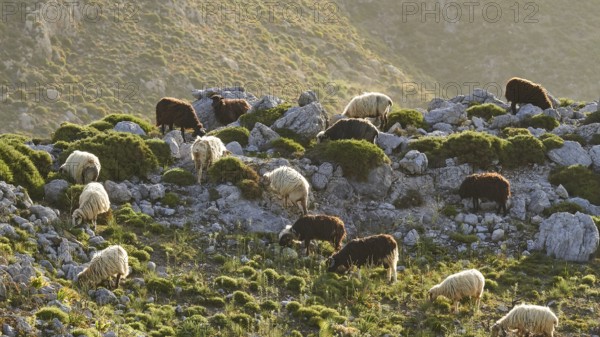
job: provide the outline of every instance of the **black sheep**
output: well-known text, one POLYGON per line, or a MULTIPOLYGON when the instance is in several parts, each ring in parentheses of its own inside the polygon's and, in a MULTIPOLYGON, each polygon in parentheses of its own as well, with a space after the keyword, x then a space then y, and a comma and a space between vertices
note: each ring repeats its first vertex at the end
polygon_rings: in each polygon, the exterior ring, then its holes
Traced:
POLYGON ((333 140, 350 139, 365 140, 374 144, 375 140, 379 133, 376 127, 370 122, 364 119, 349 118, 347 119, 342 119, 338 121, 326 130, 321 132, 317 136, 317 141, 322 142, 326 140, 333 140))
POLYGON ((184 101, 170 97, 164 97, 156 104, 156 125, 161 127, 162 134, 164 135, 165 131, 165 126, 169 124, 169 131, 173 130, 174 125, 181 127, 181 134, 185 142, 184 128, 193 128, 194 132, 193 137, 199 136, 203 136, 207 133, 202 124, 199 120, 192 105, 184 101))
POLYGON ((384 265, 387 269, 388 280, 395 282, 397 279, 396 267, 398 260, 398 247, 396 241, 391 235, 385 234, 380 234, 363 238, 359 238, 352 240, 345 245, 341 250, 334 254, 329 259, 330 263, 327 272, 333 272, 342 273, 346 271, 352 266, 360 267, 364 265, 384 265))
POLYGON ((508 81, 505 92, 505 96, 508 101, 511 102, 511 109, 514 115, 517 113, 516 105, 518 104, 529 103, 539 107, 544 110, 553 106, 548 96, 547 91, 540 85, 524 79, 515 77, 508 81))
POLYGON ((212 95, 211 98, 213 102, 212 105, 214 111, 215 117, 220 124, 226 125, 231 123, 237 121, 239 117, 247 112, 251 107, 246 100, 242 99, 226 99, 219 95, 212 95))
POLYGON ((282 246, 289 246, 293 240, 305 241, 306 253, 309 256, 309 251, 310 241, 314 239, 331 242, 334 246, 336 250, 340 250, 342 242, 346 235, 345 227, 343 222, 339 217, 324 215, 305 215, 300 218, 291 226, 287 226, 279 235, 279 244, 282 246))
POLYGON ((474 209, 476 212, 479 208, 479 199, 483 198, 494 201, 499 205, 497 211, 502 211, 505 216, 507 213, 506 203, 511 194, 510 191, 510 182, 500 174, 493 172, 489 172, 487 173, 473 174, 465 178, 459 189, 459 194, 461 198, 473 198, 474 209))

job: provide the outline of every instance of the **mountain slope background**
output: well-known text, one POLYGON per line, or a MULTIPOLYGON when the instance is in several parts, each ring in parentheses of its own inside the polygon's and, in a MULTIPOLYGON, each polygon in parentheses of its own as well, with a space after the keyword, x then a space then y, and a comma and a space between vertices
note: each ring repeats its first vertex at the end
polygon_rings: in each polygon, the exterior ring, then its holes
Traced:
POLYGON ((316 2, 304 0, 287 3, 235 2, 159 1, 114 3, 105 1, 75 3, 46 1, 10 3, 3 8, 0 23, 0 112, 0 132, 17 131, 46 137, 63 121, 86 123, 110 113, 128 113, 154 120, 154 104, 165 95, 191 100, 190 90, 197 88, 240 85, 258 96, 272 94, 293 102, 303 90, 316 90, 329 113, 338 113, 351 96, 366 90, 387 92, 400 106, 422 107, 434 96, 454 96, 459 89, 466 93, 469 83, 494 83, 501 87, 510 76, 518 75, 542 83, 556 96, 590 100, 597 97, 593 73, 589 71, 589 62, 598 45, 597 26, 591 0, 568 4, 553 0, 542 3, 520 3, 516 24, 514 11, 504 4, 502 18, 497 23, 487 23, 480 12, 485 3, 475 8, 473 23, 469 22, 466 8, 462 7, 463 17, 456 23, 447 22, 454 15, 440 2, 440 23, 427 16, 423 21, 419 13, 408 15, 409 6, 420 3, 385 1, 354 1, 316 2), (538 6, 532 18, 528 4, 538 6), (529 17, 538 23, 524 23, 529 17))

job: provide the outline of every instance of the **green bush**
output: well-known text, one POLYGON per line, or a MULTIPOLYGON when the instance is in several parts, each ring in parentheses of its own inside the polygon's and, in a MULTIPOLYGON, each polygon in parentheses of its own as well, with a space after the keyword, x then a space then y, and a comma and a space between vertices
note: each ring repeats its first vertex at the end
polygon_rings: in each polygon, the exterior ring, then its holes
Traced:
POLYGON ((561 138, 566 141, 574 141, 579 143, 583 146, 587 146, 587 142, 585 138, 577 134, 566 134, 561 137, 561 138))
POLYGON ((114 214, 117 223, 122 226, 124 225, 131 226, 139 228, 145 228, 146 225, 149 225, 154 222, 152 218, 148 215, 143 213, 137 213, 132 209, 131 205, 127 203, 122 205, 114 214))
POLYGON ((181 204, 181 200, 178 195, 172 192, 167 192, 161 200, 161 204, 171 208, 175 208, 177 206, 181 204))
POLYGON ((289 129, 281 128, 277 128, 273 130, 278 133, 281 137, 282 138, 286 138, 291 140, 297 143, 303 147, 304 148, 312 147, 312 146, 317 143, 315 138, 307 138, 289 129))
POLYGON ((416 150, 426 154, 428 161, 430 167, 441 167, 445 165, 445 157, 443 151, 443 147, 446 139, 442 137, 422 137, 410 142, 408 146, 410 150, 416 150))
POLYGON ((46 152, 41 150, 34 150, 25 144, 24 143, 30 140, 22 135, 10 134, 3 134, 0 140, 5 142, 19 152, 23 154, 29 158, 38 170, 40 174, 43 178, 46 178, 50 172, 50 168, 52 164, 52 159, 50 155, 46 152))
POLYGON ((555 185, 563 185, 570 195, 580 197, 586 199, 595 205, 600 205, 600 195, 598 192, 600 189, 600 176, 584 166, 577 165, 566 167, 560 167, 552 171, 549 177, 550 182, 555 185))
POLYGON ((298 158, 303 156, 305 151, 304 147, 300 144, 291 139, 285 138, 278 138, 273 140, 269 143, 268 148, 272 149, 276 152, 285 157, 291 157, 298 158))
POLYGON ((254 301, 254 298, 249 294, 243 291, 236 290, 233 294, 233 301, 238 305, 243 305, 250 302, 254 301))
POLYGON ((600 134, 594 134, 588 143, 590 145, 600 145, 600 134))
POLYGON ((239 118, 240 125, 244 127, 249 130, 253 130, 255 123, 259 122, 267 126, 270 126, 286 112, 292 106, 288 103, 285 103, 271 109, 261 110, 256 111, 251 113, 247 113, 243 115, 239 118))
POLYGON ((588 114, 584 121, 581 123, 584 125, 586 125, 594 123, 600 123, 600 110, 589 114, 588 114))
POLYGON ((164 278, 158 277, 152 277, 146 281, 146 286, 149 292, 153 292, 165 294, 169 295, 173 293, 175 288, 174 283, 169 280, 164 278))
POLYGON ((74 184, 68 187, 59 197, 57 203, 55 206, 62 210, 67 211, 69 214, 79 207, 79 198, 83 190, 84 185, 74 184))
POLYGON ((443 152, 446 158, 451 158, 455 157, 462 163, 468 163, 480 168, 485 168, 492 164, 494 161, 499 159, 500 152, 506 141, 494 136, 482 132, 466 131, 464 132, 450 135, 447 139, 443 146, 443 152))
POLYGON ((548 133, 546 133, 542 135, 538 138, 542 141, 547 152, 548 151, 554 149, 561 148, 564 144, 564 140, 560 137, 554 134, 548 133))
POLYGON ((101 121, 110 123, 114 127, 118 123, 122 121, 128 121, 133 122, 137 124, 147 133, 148 133, 154 129, 154 126, 140 118, 132 115, 124 114, 111 114, 104 117, 101 121))
POLYGON ((222 140, 223 144, 227 144, 234 141, 238 142, 242 146, 248 146, 248 140, 250 132, 247 128, 243 127, 226 127, 209 132, 208 135, 214 136, 222 140))
POLYGON ((232 156, 227 156, 222 158, 213 164, 208 170, 208 174, 210 181, 218 183, 227 182, 232 182, 233 184, 237 184, 246 179, 258 182, 259 180, 258 174, 251 168, 237 158, 232 156))
POLYGON ((260 198, 262 196, 262 192, 263 190, 256 181, 249 179, 245 179, 241 181, 240 181, 237 186, 239 187, 242 193, 242 196, 247 199, 252 200, 260 198))
POLYGON ((559 101, 560 107, 566 107, 570 106, 576 102, 572 99, 566 98, 562 97, 564 98, 559 98, 559 101))
POLYGON ((331 162, 336 163, 342 167, 344 175, 362 180, 366 180, 370 171, 374 168, 386 163, 390 163, 390 161, 381 148, 374 144, 364 140, 351 140, 339 140, 326 142, 318 144, 306 152, 306 156, 312 160, 318 162, 331 162))
POLYGON ((502 131, 505 137, 512 137, 520 135, 532 136, 531 132, 528 129, 524 128, 505 127, 502 131))
POLYGON ((513 168, 535 163, 540 164, 545 161, 545 148, 542 142, 533 136, 519 135, 507 139, 508 143, 504 147, 502 153, 502 164, 510 168, 513 168))
POLYGON ((68 149, 61 154, 61 162, 64 162, 71 153, 76 150, 86 151, 95 154, 98 158, 102 166, 99 179, 100 181, 109 180, 119 181, 131 178, 133 176, 142 177, 146 177, 150 171, 158 167, 158 161, 148 145, 144 141, 140 136, 128 133, 108 132, 74 142, 70 145, 68 149))
POLYGON ((181 186, 188 186, 192 185, 196 183, 196 177, 191 173, 183 169, 179 168, 173 168, 163 173, 162 180, 163 182, 168 183, 175 184, 181 186))
POLYGON ((416 110, 412 109, 402 109, 394 110, 388 114, 387 123, 383 130, 387 130, 397 123, 401 123, 400 124, 402 128, 406 128, 409 126, 413 126, 417 128, 426 128, 427 124, 424 122, 424 118, 422 113, 416 110))
POLYGON ((584 212, 584 209, 579 205, 571 202, 567 202, 565 201, 558 204, 556 204, 548 208, 543 211, 543 215, 547 217, 555 213, 564 212, 566 212, 574 214, 577 212, 584 212))
POLYGON ((165 166, 170 165, 173 161, 170 148, 167 143, 160 139, 153 138, 145 140, 145 141, 148 146, 157 159, 160 166, 165 166))
POLYGON ((68 323, 69 319, 69 315, 60 309, 56 307, 43 307, 37 311, 35 315, 38 319, 46 321, 52 320, 55 318, 59 320, 60 322, 64 323, 68 323))
POLYGON ((1 159, 0 160, 0 181, 4 181, 10 184, 14 183, 13 182, 13 175, 11 170, 9 166, 1 159))
POLYGON ((97 129, 86 126, 79 125, 68 122, 63 122, 57 130, 53 133, 52 138, 52 143, 56 143, 58 141, 72 142, 83 139, 95 136, 100 133, 97 129))
MULTIPOLYGON (((0 143, 0 159, 10 170, 12 176, 12 180, 15 185, 19 185, 24 187, 32 198, 38 199, 43 197, 44 193, 44 180, 31 160, 25 155, 21 153, 11 146, 5 143, 0 143)), ((9 174, 5 173, 8 178, 9 174)))
POLYGON ((502 115, 507 113, 505 110, 495 104, 491 103, 482 104, 476 105, 469 107, 466 111, 469 118, 476 117, 482 118, 487 121, 496 116, 502 115))
POLYGON ((89 124, 88 123, 88 127, 90 127, 102 132, 103 131, 109 130, 114 128, 114 125, 108 122, 100 120, 101 121, 96 121, 89 124))
POLYGON ((560 125, 559 121, 552 117, 547 115, 539 114, 534 116, 528 117, 521 121, 521 126, 527 128, 527 127, 540 128, 550 131, 559 126, 560 125))

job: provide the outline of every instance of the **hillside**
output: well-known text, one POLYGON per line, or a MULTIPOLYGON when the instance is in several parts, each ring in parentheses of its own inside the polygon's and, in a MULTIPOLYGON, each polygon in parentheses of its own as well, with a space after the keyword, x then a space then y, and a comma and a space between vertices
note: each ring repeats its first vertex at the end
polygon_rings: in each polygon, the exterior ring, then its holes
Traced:
POLYGON ((343 1, 343 9, 348 11, 354 26, 361 31, 369 32, 373 40, 381 41, 391 53, 403 55, 410 65, 422 70, 436 81, 417 84, 433 92, 420 102, 421 107, 436 95, 448 99, 458 94, 468 94, 470 86, 482 87, 499 94, 498 88, 503 88, 507 80, 514 76, 526 78, 542 84, 555 96, 587 101, 599 99, 597 81, 590 67, 589 55, 599 52, 600 46, 600 36, 596 33, 600 28, 600 24, 593 16, 596 3, 588 0, 569 3, 558 0, 551 0, 540 2, 506 2, 458 3, 450 1, 401 2, 390 0, 362 2, 343 1))
POLYGON ((143 3, 116 4, 103 0, 92 4, 82 4, 69 8, 67 4, 57 7, 46 1, 36 2, 36 8, 7 7, 6 16, 0 23, 0 82, 2 86, 0 116, 5 122, 0 127, 0 132, 19 131, 40 136, 48 134, 64 121, 86 123, 112 113, 128 113, 154 120, 154 105, 162 96, 173 96, 192 101, 191 89, 240 85, 259 96, 271 94, 290 100, 296 99, 300 92, 309 89, 316 90, 329 113, 338 112, 352 95, 365 90, 379 90, 398 95, 403 82, 429 80, 427 76, 399 55, 381 52, 384 46, 374 44, 355 27, 347 14, 331 4, 308 1, 295 2, 293 8, 266 5, 259 1, 247 2, 221 1, 219 7, 205 2, 185 1, 151 1, 143 3))
POLYGON ((597 103, 579 104, 563 101, 561 108, 544 110, 524 104, 515 116, 506 112, 506 103, 481 89, 465 97, 430 101, 429 110, 395 109, 390 115, 391 132, 380 132, 376 144, 363 140, 337 140, 316 144, 314 138, 324 127, 324 111, 317 101, 301 107, 284 104, 247 113, 237 123, 210 133, 224 142, 231 154, 211 164, 199 185, 189 142, 184 142, 178 129, 161 138, 155 127, 129 115, 110 115, 86 125, 66 124, 55 130, 49 142, 13 134, 0 134, 0 323, 6 336, 125 337, 249 336, 340 337, 387 336, 489 336, 491 325, 519 302, 548 306, 560 319, 555 335, 570 337, 599 335, 600 223, 600 137, 600 114, 597 103), (381 233, 391 234, 399 246, 396 283, 388 283, 385 269, 377 265, 339 274, 327 271, 335 248, 330 242, 313 240, 309 257, 300 242, 282 248, 277 233, 300 217, 299 207, 283 204, 283 198, 261 183, 260 176, 282 165, 298 171, 309 183, 308 213, 333 215, 345 222, 346 244, 353 239, 381 233), (98 179, 108 194, 112 210, 99 215, 95 231, 87 219, 85 226, 73 226, 70 215, 80 206, 83 185, 73 184, 73 176, 57 170, 76 149, 96 154, 102 167, 98 179), (457 314, 452 312, 452 301, 442 296, 429 302, 428 290, 449 275, 467 268, 478 268, 487 279, 479 310, 467 299, 462 300, 457 314), (79 283, 79 276, 96 252, 116 243, 126 250, 131 273, 116 289, 106 280, 93 287, 79 283), (473 172, 498 171, 507 179, 502 188, 468 188, 483 197, 478 210, 469 195, 460 196, 463 182, 473 172))

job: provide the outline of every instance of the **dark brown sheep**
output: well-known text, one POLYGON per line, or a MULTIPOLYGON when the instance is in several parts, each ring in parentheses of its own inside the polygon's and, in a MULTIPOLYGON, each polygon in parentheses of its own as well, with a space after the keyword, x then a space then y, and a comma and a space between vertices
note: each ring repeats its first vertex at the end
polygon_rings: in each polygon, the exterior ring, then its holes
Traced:
POLYGON ((511 102, 511 109, 514 115, 517 113, 516 104, 525 104, 529 103, 539 107, 544 110, 552 107, 552 104, 545 89, 540 85, 532 82, 525 79, 514 77, 507 82, 505 96, 508 101, 511 102))
POLYGON ((226 99, 219 95, 215 95, 211 96, 212 102, 213 100, 212 106, 214 110, 215 117, 220 124, 226 125, 231 123, 237 121, 239 117, 247 112, 251 107, 246 100, 242 99, 226 99))
POLYGON ((396 267, 398 260, 398 247, 396 241, 391 235, 385 234, 380 234, 362 238, 358 238, 350 241, 339 251, 331 256, 329 260, 330 263, 327 272, 333 272, 342 273, 354 266, 360 267, 364 265, 384 265, 388 270, 388 280, 395 282, 397 279, 396 267))
POLYGON ((350 119, 342 119, 338 121, 326 130, 317 134, 317 141, 322 142, 328 140, 355 139, 360 140, 366 140, 369 142, 374 143, 379 133, 376 127, 372 123, 364 119, 348 118, 350 119))
POLYGON ((339 250, 346 235, 345 227, 343 222, 339 217, 324 215, 305 215, 300 218, 292 225, 285 228, 279 235, 279 244, 282 246, 289 246, 295 240, 300 240, 305 242, 306 254, 309 255, 309 251, 310 241, 314 239, 331 242, 334 246, 336 250, 339 250))
POLYGON ((489 172, 487 173, 473 174, 465 178, 459 189, 459 194, 461 198, 473 198, 473 203, 475 212, 479 209, 479 199, 482 198, 494 201, 499 205, 497 211, 502 211, 505 216, 507 213, 506 203, 511 194, 510 191, 510 182, 500 174, 493 172, 489 172))
POLYGON ((164 136, 165 132, 165 126, 169 124, 169 131, 173 130, 174 125, 181 127, 182 136, 185 140, 184 128, 190 128, 194 129, 193 139, 197 136, 203 136, 207 133, 202 124, 199 120, 192 105, 184 101, 170 97, 164 97, 156 104, 156 125, 161 127, 161 131, 164 136))

